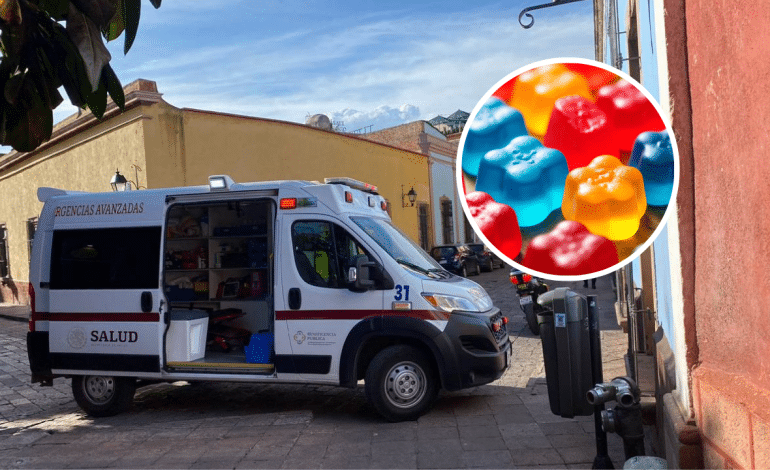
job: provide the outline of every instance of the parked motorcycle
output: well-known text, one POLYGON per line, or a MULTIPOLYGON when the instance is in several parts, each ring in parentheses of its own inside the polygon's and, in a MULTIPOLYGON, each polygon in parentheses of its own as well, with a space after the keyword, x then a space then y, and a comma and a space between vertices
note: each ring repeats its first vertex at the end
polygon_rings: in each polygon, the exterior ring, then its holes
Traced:
POLYGON ((538 296, 548 291, 549 287, 540 279, 514 268, 510 272, 510 281, 516 288, 517 293, 519 297, 521 307, 530 330, 534 335, 539 335, 539 325, 537 319, 537 314, 545 310, 537 301, 538 296))

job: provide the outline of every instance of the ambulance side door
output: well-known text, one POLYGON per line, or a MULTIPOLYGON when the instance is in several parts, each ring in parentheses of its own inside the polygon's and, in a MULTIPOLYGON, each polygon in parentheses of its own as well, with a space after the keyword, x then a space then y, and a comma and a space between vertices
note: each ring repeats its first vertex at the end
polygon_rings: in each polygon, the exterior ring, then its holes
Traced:
POLYGON ((108 371, 128 373, 159 373, 161 325, 159 321, 162 292, 159 279, 160 255, 162 228, 157 226, 56 229, 51 235, 50 279, 44 284, 49 290, 49 311, 44 316, 50 320, 50 353, 53 371, 108 371))
POLYGON ((364 318, 381 315, 384 303, 384 291, 378 290, 355 292, 348 288, 348 269, 355 264, 355 257, 365 254, 373 261, 381 262, 374 254, 374 250, 359 238, 339 220, 329 216, 309 214, 284 214, 281 226, 282 231, 280 253, 282 261, 280 275, 283 299, 276 303, 276 322, 285 324, 291 351, 290 357, 276 356, 277 372, 295 373, 307 378, 335 383, 339 380, 339 360, 342 348, 350 330, 364 318))

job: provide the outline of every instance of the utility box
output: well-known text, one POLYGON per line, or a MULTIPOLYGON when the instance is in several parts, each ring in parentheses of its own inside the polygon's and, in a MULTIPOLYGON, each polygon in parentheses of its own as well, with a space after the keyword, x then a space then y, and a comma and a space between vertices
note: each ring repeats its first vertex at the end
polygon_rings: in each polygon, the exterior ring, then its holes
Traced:
POLYGON ((594 386, 591 355, 589 328, 588 306, 586 298, 568 288, 562 287, 543 294, 538 298, 538 303, 549 311, 538 314, 549 398, 551 412, 567 419, 576 416, 585 416, 594 414, 594 407, 587 402, 586 394, 594 386))

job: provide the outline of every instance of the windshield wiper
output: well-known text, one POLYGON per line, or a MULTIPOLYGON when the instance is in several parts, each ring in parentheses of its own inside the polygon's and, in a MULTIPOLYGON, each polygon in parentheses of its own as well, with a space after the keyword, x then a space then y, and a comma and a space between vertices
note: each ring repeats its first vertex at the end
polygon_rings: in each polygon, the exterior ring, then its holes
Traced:
POLYGON ((418 272, 430 277, 435 278, 435 274, 432 270, 428 270, 419 266, 409 262, 401 259, 395 260, 400 264, 418 272))

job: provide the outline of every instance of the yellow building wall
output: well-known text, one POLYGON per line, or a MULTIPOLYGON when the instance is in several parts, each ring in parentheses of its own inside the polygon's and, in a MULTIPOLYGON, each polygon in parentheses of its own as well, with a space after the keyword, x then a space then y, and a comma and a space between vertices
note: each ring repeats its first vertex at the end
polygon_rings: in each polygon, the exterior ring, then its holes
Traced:
MULTIPOLYGON (((135 108, 110 120, 103 122, 60 143, 31 153, 29 158, 5 171, 0 172, 0 224, 5 224, 8 232, 9 263, 11 276, 14 281, 27 282, 29 278, 29 256, 26 221, 39 215, 43 205, 37 198, 37 188, 42 187, 52 187, 70 190, 96 192, 111 191, 109 182, 118 167, 128 179, 133 179, 128 172, 131 164, 145 167, 143 120, 140 108, 135 108)), ((14 300, 2 298, 3 303, 14 300)))
POLYGON ((418 240, 418 221, 416 207, 403 208, 401 204, 402 184, 405 192, 414 186, 418 201, 429 201, 429 170, 426 156, 352 137, 292 123, 183 109, 184 158, 186 165, 186 180, 188 185, 207 184, 209 175, 227 173, 237 182, 293 179, 322 181, 328 177, 349 177, 378 186, 379 193, 391 203, 393 222, 414 240, 418 240))
MULTIPOLYGON (((152 104, 141 104, 83 130, 74 130, 58 143, 47 144, 27 155, 24 161, 4 169, 0 168, 0 224, 5 224, 8 232, 9 264, 13 281, 23 283, 29 280, 29 253, 26 221, 39 215, 42 205, 37 199, 37 188, 46 186, 79 191, 112 192, 109 182, 116 170, 141 187, 156 188, 207 184, 209 175, 226 174, 241 182, 297 179, 322 182, 326 177, 348 177, 376 185, 380 193, 390 202, 393 223, 415 241, 419 240, 417 207, 402 207, 400 196, 414 186, 418 202, 430 202, 429 167, 426 156, 361 139, 292 123, 176 108, 162 100, 152 104)), ((0 286, 0 302, 26 302, 25 292, 18 298, 9 298, 9 286, 0 286)), ((57 130, 90 120, 73 116, 57 126, 57 130)), ((19 285, 16 290, 26 289, 26 285, 19 285)), ((8 158, 0 158, 0 167, 8 158)))

